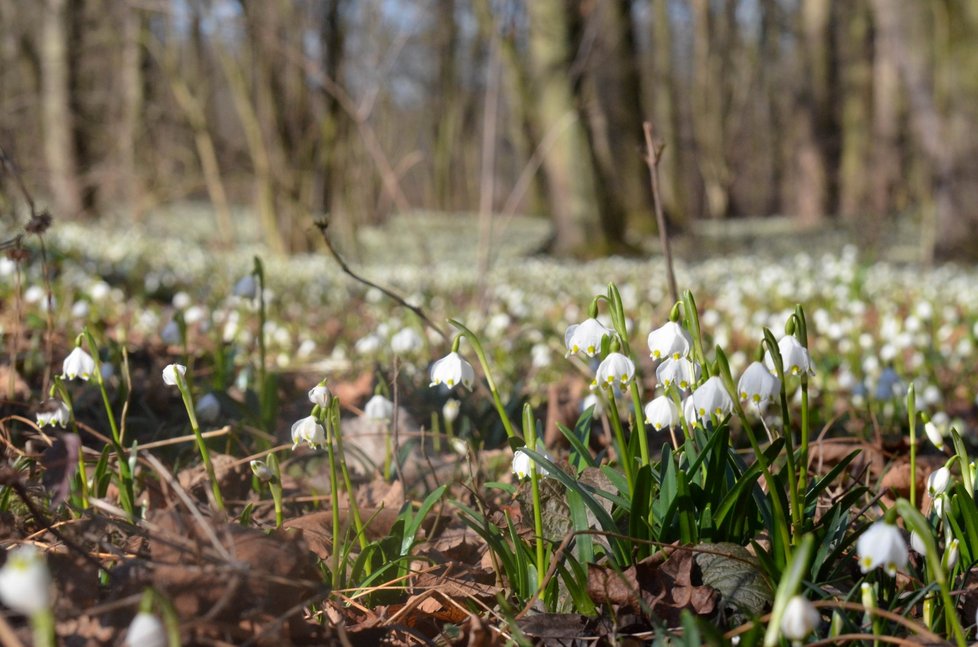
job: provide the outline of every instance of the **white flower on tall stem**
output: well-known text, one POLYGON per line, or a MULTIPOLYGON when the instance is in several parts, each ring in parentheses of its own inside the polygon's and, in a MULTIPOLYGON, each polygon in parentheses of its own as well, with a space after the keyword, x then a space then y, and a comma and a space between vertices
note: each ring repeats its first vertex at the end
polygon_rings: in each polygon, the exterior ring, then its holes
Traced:
POLYGON ((592 317, 579 324, 574 324, 568 327, 565 333, 565 344, 568 356, 582 352, 589 357, 593 357, 599 353, 604 338, 612 335, 612 331, 592 317))
POLYGON ((711 415, 722 417, 731 413, 733 409, 733 402, 722 381, 717 375, 708 379, 691 394, 695 414, 702 420, 706 420, 711 415))
POLYGON ((148 612, 140 611, 133 619, 127 631, 125 644, 129 647, 165 647, 169 644, 165 626, 157 616, 148 612))
POLYGON ((879 521, 874 523, 860 535, 857 541, 857 549, 858 559, 862 572, 866 573, 881 565, 889 575, 894 576, 898 569, 905 569, 908 558, 908 548, 905 540, 897 527, 884 521, 879 521))
POLYGON ((737 391, 741 401, 753 404, 762 413, 767 404, 780 393, 780 380, 771 374, 762 363, 755 361, 746 368, 738 383, 737 391))
POLYGON ((933 499, 947 491, 951 481, 951 475, 950 471, 945 465, 934 471, 928 476, 927 483, 927 492, 933 499))
POLYGON ((644 412, 647 424, 651 425, 657 432, 664 428, 670 428, 680 424, 680 418, 678 408, 671 398, 666 395, 660 395, 647 404, 644 409, 644 412))
POLYGON ((324 409, 328 406, 331 398, 331 394, 325 383, 320 383, 308 391, 308 398, 311 403, 319 406, 324 409))
MULTIPOLYGON (((786 335, 777 343, 782 360, 784 373, 797 376, 802 374, 815 375, 808 351, 793 335, 786 335)), ((765 363, 771 372, 775 371, 773 359, 768 351, 765 355, 765 363)))
POLYGON ((430 371, 431 381, 430 386, 433 387, 442 384, 452 388, 460 384, 471 390, 473 386, 475 377, 474 370, 471 364, 454 351, 433 363, 430 371))
POLYGON ((0 571, 0 599, 9 609, 30 616, 49 610, 51 603, 50 587, 51 579, 45 558, 32 544, 24 544, 11 550, 7 555, 7 559, 0 571))
POLYGON ((617 383, 620 387, 624 388, 628 386, 634 377, 635 370, 635 366, 633 361, 622 353, 612 352, 599 364, 596 374, 595 380, 593 386, 613 387, 617 383))
POLYGON ((72 379, 79 378, 86 381, 95 373, 95 362, 91 355, 85 351, 80 346, 76 346, 72 352, 63 360, 63 377, 66 379, 72 379))
POLYGON ((692 346, 692 337, 678 322, 668 321, 664 325, 650 333, 647 340, 650 351, 650 356, 655 360, 668 358, 677 359, 687 356, 692 346))
POLYGON ((187 368, 186 366, 178 364, 169 364, 162 370, 162 378, 165 384, 171 386, 179 386, 184 381, 187 368))
MULTIPOLYGON (((535 469, 540 476, 549 476, 549 472, 544 468, 536 463, 528 454, 521 450, 517 450, 514 454, 512 462, 512 470, 514 474, 520 481, 530 477, 531 470, 535 469)), ((553 461, 552 457, 545 451, 538 452, 549 460, 553 461)))
POLYGON ((36 413, 36 420, 38 427, 43 427, 49 425, 55 425, 64 428, 70 420, 70 412, 68 406, 62 401, 55 398, 44 401, 36 413))
POLYGON ((934 420, 930 420, 925 423, 924 428, 925 434, 933 445, 938 449, 943 449, 944 445, 944 437, 941 428, 936 424, 934 420))
POLYGON ((363 410, 365 418, 381 421, 389 421, 393 418, 394 406, 392 401, 380 394, 375 394, 365 405, 363 410))
POLYGON ((326 442, 325 431, 314 416, 308 416, 299 420, 292 425, 291 432, 291 436, 293 443, 293 450, 303 443, 307 444, 313 448, 325 446, 326 442))
POLYGON ((675 384, 681 390, 685 391, 690 389, 695 382, 699 379, 700 373, 700 367, 694 362, 686 358, 681 358, 677 359, 670 357, 660 364, 656 370, 656 376, 657 382, 667 388, 675 384))

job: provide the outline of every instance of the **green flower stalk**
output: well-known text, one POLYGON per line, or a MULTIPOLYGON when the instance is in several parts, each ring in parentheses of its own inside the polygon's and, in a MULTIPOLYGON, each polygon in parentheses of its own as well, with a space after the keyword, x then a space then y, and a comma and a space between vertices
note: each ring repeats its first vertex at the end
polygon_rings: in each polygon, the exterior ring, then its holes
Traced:
POLYGON ((795 312, 792 316, 794 324, 794 334, 804 352, 798 354, 806 359, 801 362, 809 364, 804 369, 799 371, 801 380, 801 435, 799 451, 799 491, 804 493, 807 487, 809 442, 810 432, 809 407, 809 378, 811 370, 810 356, 808 350, 807 321, 802 307, 799 303, 795 308, 795 312))
MULTIPOLYGON (((542 515, 542 510, 539 487, 539 471, 534 463, 529 471, 533 504, 534 528, 536 551, 536 578, 537 588, 541 585, 547 566, 543 534, 542 515)), ((523 428, 529 449, 537 450, 537 439, 535 423, 530 405, 526 403, 523 409, 523 428)))
POLYGON ((250 468, 257 479, 263 484, 267 484, 273 499, 276 522, 276 527, 280 528, 283 523, 282 492, 281 477, 279 462, 275 453, 273 452, 267 455, 266 461, 256 460, 250 461, 250 468))
POLYGON ((193 399, 185 376, 186 366, 175 364, 171 364, 165 367, 162 374, 164 383, 170 386, 176 386, 181 394, 204 466, 210 482, 215 504, 220 513, 225 513, 225 507, 219 484, 210 457, 209 452, 200 430, 196 415, 193 399))
POLYGON ((906 404, 909 428, 910 442, 910 469, 909 500, 912 506, 916 506, 916 465, 917 445, 918 445, 916 433, 916 407, 915 388, 912 382, 908 388, 906 399, 906 404))
MULTIPOLYGON (((482 368, 495 406, 509 439, 517 436, 503 404, 495 382, 483 347, 478 337, 462 323, 454 319, 450 319, 448 323, 460 330, 460 335, 465 337, 473 347, 482 368)), ((456 337, 452 347, 456 348, 460 337, 456 337)))
MULTIPOLYGON (((777 376, 780 381, 780 399, 786 452, 787 470, 792 523, 792 540, 797 541, 803 519, 803 511, 799 494, 798 480, 795 465, 795 449, 790 424, 790 418, 787 399, 785 367, 780 346, 769 329, 764 328, 764 342, 766 346, 777 376)), ((785 339, 794 339, 786 335, 785 339)))

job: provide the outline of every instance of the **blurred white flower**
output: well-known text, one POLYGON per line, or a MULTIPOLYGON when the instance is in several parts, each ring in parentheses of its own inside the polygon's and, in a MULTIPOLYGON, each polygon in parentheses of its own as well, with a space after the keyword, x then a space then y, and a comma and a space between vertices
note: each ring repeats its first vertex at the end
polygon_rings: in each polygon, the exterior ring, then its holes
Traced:
POLYGON ((213 423, 219 418, 221 411, 220 401, 214 393, 208 392, 199 399, 195 405, 195 410, 196 414, 200 420, 205 423, 213 423))
POLYGON ((898 569, 905 569, 908 558, 908 548, 905 540, 897 527, 884 521, 877 521, 861 534, 857 541, 857 551, 861 572, 866 573, 881 565, 889 575, 894 576, 898 569))
POLYGON ((934 446, 939 449, 943 449, 944 445, 944 439, 942 429, 932 419, 926 422, 924 426, 924 430, 927 437, 934 446))
POLYGON ((568 356, 582 352, 589 357, 593 357, 600 352, 603 338, 611 335, 612 331, 593 318, 589 318, 580 324, 574 324, 568 327, 565 333, 565 344, 568 356))
POLYGON ((232 292, 234 296, 245 299, 254 299, 257 294, 258 286, 254 273, 250 273, 241 277, 234 285, 232 292))
POLYGON ((409 327, 401 330, 394 334, 390 343, 392 351, 398 355, 404 355, 419 351, 424 345, 424 340, 416 329, 409 327))
POLYGON ((599 416, 603 413, 603 403, 600 397, 595 393, 589 393, 582 399, 581 408, 581 412, 585 411, 590 407, 594 407, 592 414, 593 418, 599 416))
POLYGON ((176 320, 170 319, 160 333, 160 337, 163 342, 168 345, 176 345, 181 343, 180 328, 176 320))
POLYGON ((307 444, 313 448, 324 446, 326 442, 325 433, 323 428, 313 416, 308 416, 299 420, 292 425, 291 432, 291 436, 293 443, 293 451, 299 445, 303 443, 307 444))
POLYGON ((454 387, 460 384, 471 390, 475 379, 474 370, 471 364, 454 351, 433 363, 430 371, 431 387, 443 384, 450 388, 454 387))
POLYGON ((389 421, 393 418, 394 406, 392 401, 380 394, 375 394, 365 405, 363 410, 365 417, 375 420, 384 421, 389 421))
POLYGON ((670 358, 677 360, 688 355, 692 345, 692 337, 678 322, 668 321, 661 327, 652 331, 648 336, 647 341, 650 351, 650 356, 655 360, 670 358))
MULTIPOLYGON (((544 477, 549 476, 549 472, 541 466, 537 465, 530 456, 521 450, 517 450, 514 454, 512 462, 512 471, 518 479, 523 480, 530 477, 531 470, 535 469, 539 475, 544 477)), ((549 460, 553 461, 552 457, 545 451, 538 452, 549 460)))
POLYGON ((686 358, 681 358, 677 359, 670 357, 659 365, 656 371, 657 382, 667 388, 674 384, 681 390, 689 390, 695 382, 699 379, 700 373, 700 367, 694 362, 686 358))
POLYGON ((44 556, 31 544, 22 544, 8 552, 6 561, 0 571, 0 600, 9 608, 19 613, 30 616, 49 609, 51 604, 51 596, 50 592, 51 578, 44 556))
POLYGON ((63 377, 66 379, 75 379, 76 377, 86 381, 94 374, 95 368, 95 362, 91 355, 90 355, 79 346, 76 346, 72 352, 63 360, 63 377))
POLYGON ((331 393, 328 388, 324 383, 320 383, 308 391, 308 398, 311 403, 325 409, 329 404, 331 397, 331 393))
POLYGON ((173 386, 179 386, 185 375, 187 370, 186 366, 178 364, 169 364, 163 369, 162 374, 163 381, 166 385, 173 386))
POLYGON ((265 462, 259 459, 255 459, 248 462, 252 473, 263 483, 268 483, 274 478, 274 474, 265 462))
POLYGON ((66 404, 62 401, 58 399, 53 398, 47 400, 41 404, 39 409, 36 413, 36 419, 38 427, 43 427, 49 425, 56 425, 64 428, 67 424, 70 417, 70 413, 66 404))
POLYGON ((192 300, 189 294, 184 291, 180 291, 175 293, 171 301, 173 307, 179 310, 183 310, 187 308, 192 304, 192 300))
POLYGON ((448 399, 444 404, 442 408, 442 415, 446 422, 451 423, 457 419, 460 411, 460 402, 455 399, 448 399))
POLYGON ((929 475, 927 481, 927 492, 933 499, 947 491, 951 481, 951 475, 950 471, 946 466, 942 466, 929 475))
POLYGON ((375 354, 381 347, 382 343, 382 339, 377 335, 372 333, 363 337, 357 341, 354 347, 358 354, 367 355, 375 354))
POLYGON ((125 643, 126 647, 168 647, 168 637, 164 624, 156 615, 146 612, 138 612, 134 618, 127 631, 125 643))
POLYGON ((781 621, 780 627, 783 636, 795 644, 800 644, 818 625, 820 621, 820 615, 812 603, 802 595, 796 595, 789 600, 785 608, 781 621))

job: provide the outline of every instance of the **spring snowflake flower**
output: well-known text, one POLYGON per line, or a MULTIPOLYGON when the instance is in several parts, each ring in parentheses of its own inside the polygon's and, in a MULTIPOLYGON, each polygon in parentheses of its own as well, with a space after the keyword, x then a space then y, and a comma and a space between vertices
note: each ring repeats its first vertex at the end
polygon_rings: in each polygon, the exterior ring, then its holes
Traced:
POLYGON ((794 643, 799 644, 817 627, 820 621, 820 615, 812 603, 802 595, 796 595, 789 600, 785 608, 780 627, 783 636, 794 643))
POLYGON ((169 644, 165 626, 157 616, 148 612, 138 612, 128 628, 125 644, 131 647, 165 647, 169 644))
POLYGON ((656 371, 657 382, 667 388, 674 384, 681 390, 689 390, 694 383, 699 379, 700 373, 700 367, 694 362, 686 358, 675 359, 670 357, 659 365, 656 371))
POLYGON ((624 388, 628 386, 634 377, 635 370, 635 366, 631 359, 623 354, 616 352, 612 352, 600 363, 596 372, 595 381, 591 384, 608 387, 612 387, 617 383, 620 387, 624 388))
POLYGON ((331 398, 331 394, 328 388, 323 382, 310 389, 308 393, 308 398, 311 403, 325 409, 329 404, 331 398))
POLYGON ((933 471, 928 477, 927 482, 927 492, 933 499, 947 491, 951 481, 951 475, 950 470, 945 466, 933 471))
POLYGON ((56 425, 63 428, 67 425, 70 417, 70 413, 66 404, 61 400, 52 398, 45 401, 36 413, 36 420, 38 427, 43 427, 49 425, 56 425))
POLYGON ((252 472, 262 483, 268 483, 275 477, 272 471, 264 461, 256 459, 249 461, 249 465, 252 472))
POLYGON ((695 414, 702 420, 707 419, 712 414, 720 418, 731 413, 733 409, 733 402, 722 382, 718 376, 712 376, 691 394, 695 414))
MULTIPOLYGON (((792 335, 786 335, 777 343, 782 358, 784 373, 797 376, 804 373, 810 375, 815 375, 807 349, 792 335)), ((770 353, 765 353, 765 363, 773 374, 775 368, 770 353)))
MULTIPOLYGON (((515 476, 520 480, 524 480, 530 477, 531 470, 536 468, 538 475, 546 477, 549 476, 549 472, 541 466, 536 464, 530 456, 520 449, 513 453, 512 470, 515 476)), ((553 461, 552 457, 545 451, 538 452, 549 460, 553 461)))
POLYGON ((416 329, 408 327, 401 330, 392 336, 390 344, 393 352, 397 355, 404 355, 418 351, 424 346, 424 341, 416 329))
POLYGON ((442 415, 446 422, 451 423, 457 419, 460 411, 460 402, 455 399, 449 399, 444 404, 442 408, 442 415))
POLYGON ((162 377, 165 384, 171 386, 179 386, 180 382, 183 380, 187 370, 186 366, 178 364, 169 364, 162 370, 162 377))
POLYGON ((677 360, 688 355, 692 344, 692 339, 689 333, 677 322, 669 321, 659 328, 651 332, 648 336, 648 344, 650 351, 650 356, 655 360, 670 358, 677 360))
POLYGON ((80 346, 76 346, 72 352, 64 359, 63 366, 63 377, 66 379, 75 379, 76 377, 86 381, 95 373, 95 362, 91 355, 85 351, 80 346))
POLYGON ((232 291, 233 295, 240 298, 249 300, 253 299, 257 296, 258 284, 254 274, 250 273, 241 277, 234 286, 232 291))
POLYGON ((326 440, 324 430, 314 416, 308 416, 299 420, 292 425, 291 432, 291 436, 293 443, 293 450, 303 443, 307 444, 313 448, 325 446, 326 440))
POLYGON ((0 571, 0 599, 6 606, 15 611, 29 616, 49 609, 51 604, 50 586, 51 578, 45 559, 32 544, 24 544, 10 551, 7 555, 7 559, 0 571))
POLYGON ((925 423, 924 428, 925 433, 932 444, 939 449, 943 449, 944 445, 944 440, 941 428, 932 420, 925 423))
POLYGON ((221 411, 220 401, 214 393, 208 392, 199 399, 195 405, 195 411, 198 418, 205 423, 213 423, 219 418, 221 411))
POLYGON ((749 365, 742 375, 738 383, 737 390, 740 400, 754 404, 759 411, 763 411, 769 401, 777 396, 780 392, 780 380, 771 374, 762 363, 756 361, 749 365))
POLYGON ((433 363, 430 373, 431 379, 430 387, 444 384, 451 389, 460 383, 471 390, 473 386, 475 377, 472 365, 457 353, 453 351, 443 358, 433 363))
POLYGON ((678 408, 671 398, 665 395, 660 395, 654 399, 645 406, 644 412, 647 424, 651 425, 657 432, 664 428, 677 426, 680 422, 680 418, 678 408))
POLYGON ((565 344, 568 356, 582 352, 589 357, 593 357, 600 352, 603 338, 611 335, 612 331, 593 318, 589 318, 580 324, 574 324, 568 327, 565 333, 565 344))
POLYGON ((364 405, 364 416, 370 419, 381 421, 389 421, 393 418, 394 406, 392 401, 380 394, 376 394, 364 405))
POLYGON ((906 542, 897 527, 884 521, 877 521, 859 536, 857 543, 857 551, 861 572, 866 573, 881 565, 889 575, 894 576, 898 569, 905 569, 908 558, 908 548, 906 542))
POLYGON ((589 393, 582 399, 581 406, 581 411, 582 413, 592 406, 593 408, 592 417, 598 417, 605 411, 600 397, 594 393, 589 393))

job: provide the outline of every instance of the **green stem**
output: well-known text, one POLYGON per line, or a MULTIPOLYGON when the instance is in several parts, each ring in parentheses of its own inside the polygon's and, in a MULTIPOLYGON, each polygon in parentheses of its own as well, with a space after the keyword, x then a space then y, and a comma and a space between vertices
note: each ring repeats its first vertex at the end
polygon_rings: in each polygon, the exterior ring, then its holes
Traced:
POLYGON ((449 323, 460 330, 471 344, 476 353, 483 371, 498 414, 509 438, 514 438, 516 434, 500 397, 482 345, 479 339, 473 332, 460 322, 454 319, 450 319, 449 323))
POLYGON ((915 386, 911 383, 909 386, 906 400, 910 439, 910 483, 909 498, 911 506, 916 506, 916 460, 917 448, 915 386))
POLYGON ((334 399, 330 406, 330 418, 332 426, 337 431, 332 435, 335 439, 339 463, 345 488, 348 494, 349 505, 361 550, 366 550, 369 543, 365 534, 355 494, 345 458, 340 422, 339 401, 334 399))
POLYGON ((801 407, 801 438, 799 450, 799 458, 798 473, 799 481, 798 486, 799 492, 804 493, 807 487, 808 467, 808 456, 810 429, 809 408, 809 381, 807 375, 803 375, 801 379, 801 394, 802 398, 801 407))
POLYGON ((33 633, 34 647, 55 647, 56 643, 54 614, 49 608, 35 613, 31 617, 31 624, 33 633))
MULTIPOLYGON (((530 471, 533 506, 536 559, 536 585, 538 589, 541 585, 546 569, 545 549, 543 536, 542 513, 542 507, 540 498, 538 468, 535 462, 532 462, 530 471)), ((530 405, 526 404, 523 410, 523 417, 524 433, 529 447, 535 451, 537 450, 536 443, 537 439, 535 426, 530 405)))
POLYGON ((631 463, 631 458, 628 454, 624 433, 613 392, 609 400, 608 412, 611 424, 615 434, 617 445, 618 443, 619 460, 623 467, 629 486, 630 493, 634 491, 634 478, 633 469, 631 463))
POLYGON ((633 433, 639 433, 639 438, 641 461, 641 466, 646 466, 650 464, 650 457, 643 408, 641 402, 641 398, 636 380, 632 380, 629 387, 630 390, 635 418, 635 424, 633 428, 633 433))
POLYGON ((225 507, 219 484, 206 444, 199 427, 195 412, 193 399, 183 375, 178 372, 174 371, 178 378, 178 388, 181 393, 182 399, 189 418, 199 452, 209 479, 216 506, 221 513, 225 513, 225 507))
POLYGON ((339 547, 340 539, 339 497, 338 474, 334 443, 335 435, 332 422, 332 416, 328 416, 322 411, 320 418, 325 427, 327 454, 330 472, 332 535, 331 547, 333 560, 332 579, 333 589, 340 588, 340 556, 342 552, 339 547))

